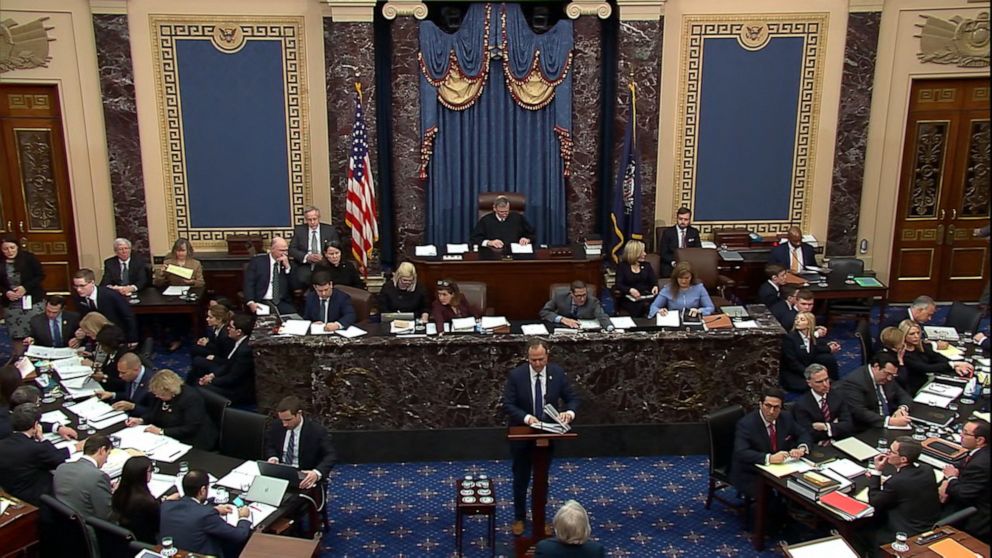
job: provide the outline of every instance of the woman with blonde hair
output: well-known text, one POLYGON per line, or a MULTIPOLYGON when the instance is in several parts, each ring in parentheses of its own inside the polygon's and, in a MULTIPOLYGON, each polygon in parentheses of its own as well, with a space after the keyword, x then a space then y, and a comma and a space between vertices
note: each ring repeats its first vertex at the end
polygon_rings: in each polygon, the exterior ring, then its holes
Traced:
POLYGON ((154 434, 169 436, 199 449, 212 450, 217 440, 216 426, 207 414, 204 400, 196 388, 185 386, 179 375, 167 368, 157 372, 150 380, 148 389, 157 400, 144 415, 127 419, 127 426, 146 424, 145 431, 154 434))
POLYGON ((554 516, 553 523, 555 538, 542 540, 536 545, 534 558, 605 558, 606 554, 605 549, 602 544, 589 540, 591 535, 591 527, 588 514, 583 506, 575 500, 567 500, 554 516))
POLYGON ((630 240, 625 244, 622 259, 617 268, 615 286, 620 296, 618 301, 620 308, 633 317, 643 317, 647 315, 651 300, 659 293, 658 278, 656 272, 646 260, 645 244, 637 240, 630 240), (650 296, 651 298, 641 298, 650 296))
POLYGON ((899 323, 899 329, 905 335, 904 344, 905 348, 903 357, 908 374, 908 383, 907 390, 912 396, 927 383, 929 374, 956 375, 962 377, 971 377, 974 371, 973 365, 963 361, 952 361, 934 350, 930 343, 923 341, 921 326, 914 321, 907 319, 899 323))
POLYGON ((780 385, 786 390, 794 393, 803 392, 809 389, 806 383, 805 370, 809 365, 816 363, 823 365, 829 369, 824 362, 833 357, 830 348, 816 337, 816 318, 811 312, 799 312, 796 316, 792 330, 782 339, 782 357, 780 363, 780 385))
POLYGON ((418 283, 416 270, 412 262, 403 262, 396 269, 393 274, 392 280, 385 283, 379 294, 379 313, 396 312, 407 312, 414 313, 421 321, 426 322, 429 316, 430 300, 425 289, 418 283))

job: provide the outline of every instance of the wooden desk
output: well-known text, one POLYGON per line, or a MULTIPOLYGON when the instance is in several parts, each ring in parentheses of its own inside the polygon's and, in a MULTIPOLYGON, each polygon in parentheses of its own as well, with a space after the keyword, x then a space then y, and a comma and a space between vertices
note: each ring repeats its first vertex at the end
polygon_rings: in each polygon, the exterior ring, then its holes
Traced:
POLYGON ((39 531, 40 516, 38 508, 9 495, 3 495, 3 498, 14 502, 0 518, 0 558, 37 556, 39 552, 39 531))
MULTIPOLYGON (((902 553, 897 553, 891 549, 891 543, 881 547, 882 553, 887 556, 906 558, 941 558, 941 555, 929 548, 940 540, 923 545, 918 544, 915 542, 919 534, 910 537, 908 542, 910 550, 902 553)), ((945 526, 937 530, 947 533, 949 538, 956 541, 970 550, 981 555, 984 558, 989 558, 990 554, 990 546, 966 533, 958 530, 950 526, 945 526)))
POLYGON ((172 314, 187 315, 191 323, 191 329, 195 338, 201 336, 203 325, 203 319, 201 319, 201 310, 205 300, 205 288, 192 289, 198 297, 193 302, 176 296, 165 296, 159 288, 149 287, 138 292, 138 303, 130 305, 136 316, 145 315, 157 315, 172 314))
MULTIPOLYGON (((436 259, 411 258, 417 269, 419 279, 431 294, 437 280, 446 278, 456 281, 479 281, 487 284, 487 306, 493 308, 496 315, 501 315, 513 320, 537 320, 541 308, 549 299, 549 286, 555 283, 570 283, 577 280, 599 287, 602 275, 602 258, 586 259, 580 246, 575 251, 576 257, 561 259, 502 260, 469 259, 479 254, 469 253, 464 260, 445 261, 436 259)), ((609 293, 596 292, 600 299, 609 293)))
POLYGON ((241 558, 268 558, 274 556, 278 556, 286 558, 298 558, 314 557, 319 555, 319 539, 305 539, 281 536, 257 532, 253 532, 241 554, 241 558))

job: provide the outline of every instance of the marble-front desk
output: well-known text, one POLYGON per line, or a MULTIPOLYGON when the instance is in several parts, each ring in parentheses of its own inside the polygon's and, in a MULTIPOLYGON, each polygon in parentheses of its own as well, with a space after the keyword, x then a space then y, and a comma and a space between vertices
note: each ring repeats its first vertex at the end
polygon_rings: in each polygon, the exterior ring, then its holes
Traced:
MULTIPOLYGON (((253 341, 259 408, 269 412, 284 395, 300 395, 329 428, 336 430, 413 430, 470 427, 493 427, 505 425, 500 398, 509 369, 524 362, 525 335, 448 335, 440 337, 402 339, 370 335, 350 341, 336 336, 274 337, 266 333, 271 322, 261 319, 253 341)), ((763 384, 777 384, 782 329, 762 305, 751 308, 760 328, 712 332, 667 331, 631 333, 594 333, 551 337, 551 361, 563 367, 583 399, 578 415, 581 424, 644 424, 700 421, 705 413, 732 403, 752 407, 763 384)))

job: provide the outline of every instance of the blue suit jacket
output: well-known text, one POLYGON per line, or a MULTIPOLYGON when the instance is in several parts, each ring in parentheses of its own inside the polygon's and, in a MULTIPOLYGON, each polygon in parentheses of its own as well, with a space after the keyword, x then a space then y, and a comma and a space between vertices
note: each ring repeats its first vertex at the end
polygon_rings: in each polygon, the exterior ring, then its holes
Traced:
POLYGON ((191 497, 185 497, 179 500, 162 502, 159 535, 163 537, 172 536, 175 547, 192 552, 220 556, 224 555, 222 549, 243 545, 251 533, 251 521, 246 518, 239 521, 236 527, 229 525, 212 506, 201 504, 191 497))
POLYGON ((303 318, 310 321, 331 323, 337 322, 346 329, 356 322, 356 314, 349 295, 340 290, 333 290, 328 303, 327 320, 321 314, 320 298, 312 288, 306 293, 304 307, 303 318))
MULTIPOLYGON (((791 259, 791 245, 787 242, 774 247, 769 253, 768 264, 775 263, 782 265, 787 269, 790 269, 791 259)), ((804 266, 817 265, 815 257, 814 247, 804 242, 799 245, 803 256, 804 266)))
POLYGON ((148 388, 149 383, 151 378, 156 372, 149 367, 145 367, 143 375, 132 396, 128 398, 128 391, 129 383, 125 383, 123 389, 114 393, 113 401, 129 401, 135 404, 135 408, 130 414, 137 417, 144 416, 150 409, 154 402, 154 398, 148 388))
MULTIPOLYGON (((529 414, 534 414, 533 386, 530 380, 529 365, 524 364, 514 368, 510 373, 504 388, 503 404, 504 410, 508 417, 510 425, 525 425, 524 418, 529 414)), ((562 368, 555 364, 548 364, 544 370, 548 375, 546 382, 546 391, 544 395, 544 403, 551 403, 560 413, 569 410, 574 412, 578 409, 580 402, 562 368)))
MULTIPOLYGON (((243 293, 246 300, 260 303, 269 287, 272 270, 268 253, 257 255, 250 260, 244 274, 243 293)), ((283 279, 280 283, 279 301, 292 303, 290 292, 290 284, 293 268, 291 263, 290 273, 283 273, 283 279)))
MULTIPOLYGON (((734 459, 731 465, 730 478, 735 487, 752 497, 756 495, 758 470, 753 465, 764 464, 766 455, 773 453, 769 436, 758 410, 754 410, 740 419, 736 426, 734 449, 734 459)), ((806 431, 802 429, 788 412, 782 412, 776 422, 777 451, 788 451, 804 444, 811 450, 811 439, 806 431)))

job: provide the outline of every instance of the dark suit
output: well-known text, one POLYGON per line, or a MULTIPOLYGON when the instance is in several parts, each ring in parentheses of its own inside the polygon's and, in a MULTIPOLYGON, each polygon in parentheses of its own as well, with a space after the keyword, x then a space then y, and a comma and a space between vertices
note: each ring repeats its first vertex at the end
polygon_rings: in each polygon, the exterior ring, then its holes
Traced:
MULTIPOLYGON (((658 249, 660 256, 660 277, 668 277, 671 275, 673 268, 672 262, 676 260, 677 251, 680 247, 679 242, 679 236, 677 230, 677 225, 672 225, 674 226, 663 229, 659 248, 658 249)), ((686 228, 685 235, 685 243, 687 248, 697 248, 701 246, 699 231, 691 225, 686 228)))
POLYGON ((227 360, 221 369, 216 372, 213 381, 205 387, 231 400, 233 405, 247 405, 254 404, 256 400, 255 385, 255 365, 251 347, 248 339, 244 339, 227 360))
POLYGON ((102 314, 111 322, 121 327, 124 331, 129 342, 137 342, 139 335, 136 318, 127 298, 106 287, 96 287, 96 308, 92 307, 88 298, 83 298, 74 292, 73 297, 82 318, 90 312, 96 311, 102 314))
POLYGON ((937 485, 932 467, 917 464, 904 467, 888 478, 883 487, 880 475, 871 475, 869 479, 868 503, 875 508, 875 516, 879 524, 876 533, 875 544, 881 545, 893 541, 897 531, 912 534, 921 533, 929 530, 940 517, 940 507, 937 485))
MULTIPOLYGON (((295 227, 289 246, 289 255, 296 264, 293 274, 296 288, 307 289, 310 285, 312 272, 317 264, 306 263, 306 257, 310 252, 311 231, 305 223, 295 227)), ((330 241, 339 241, 339 237, 334 227, 328 224, 320 223, 318 229, 317 255, 323 256, 323 247, 330 241)))
MULTIPOLYGON (((259 254, 251 259, 245 272, 243 287, 243 293, 246 300, 262 304, 264 295, 269 288, 273 270, 273 264, 268 254, 259 254)), ((278 287, 278 292, 273 292, 273 300, 278 300, 278 308, 280 313, 286 314, 295 313, 296 309, 293 305, 290 290, 290 283, 293 279, 292 265, 287 273, 280 267, 283 272, 278 287)))
POLYGON ((156 400, 148 388, 149 382, 155 371, 148 367, 144 367, 144 371, 132 390, 131 382, 125 382, 122 389, 114 392, 111 402, 126 401, 134 403, 135 407, 129 414, 133 416, 138 417, 145 415, 154 404, 156 400))
MULTIPOLYGON (((781 265, 787 269, 791 269, 791 259, 792 247, 790 243, 786 242, 775 247, 769 252, 768 264, 776 263, 781 265)), ((815 252, 812 246, 804 242, 800 243, 800 250, 803 260, 803 267, 816 266, 815 252)))
POLYGON ((526 237, 533 243, 536 237, 534 229, 529 223, 524 215, 515 211, 511 211, 502 223, 493 212, 485 215, 479 220, 470 237, 470 242, 481 247, 484 240, 500 239, 504 244, 503 252, 507 252, 510 248, 510 244, 519 242, 520 239, 526 237))
MULTIPOLYGON (((524 425, 524 420, 528 414, 551 420, 534 414, 538 412, 543 416, 543 403, 551 403, 559 412, 576 411, 580 402, 563 369, 555 364, 548 364, 541 374, 546 374, 543 401, 538 407, 542 410, 535 410, 533 384, 531 380, 529 364, 523 364, 511 370, 505 385, 503 397, 503 408, 511 426, 524 425)), ((527 490, 531 475, 533 442, 511 442, 511 454, 513 458, 513 487, 515 520, 523 520, 526 516, 527 490)))
POLYGON ((327 316, 321 314, 321 300, 315 291, 311 289, 305 296, 303 319, 315 322, 333 323, 338 322, 342 329, 346 329, 356 322, 356 314, 349 295, 340 290, 333 290, 327 304, 327 316))
POLYGON ((40 498, 42 494, 52 494, 52 471, 69 457, 68 449, 59 449, 47 441, 39 441, 16 432, 4 439, 0 440, 0 486, 12 495, 21 499, 37 507, 41 504, 40 498))
POLYGON ((161 506, 161 516, 159 533, 163 537, 172 537, 175 547, 192 552, 217 556, 236 556, 251 534, 251 521, 247 517, 239 520, 237 526, 230 526, 211 505, 202 504, 188 495, 180 500, 163 502, 161 506))
POLYGON ((8 406, 0 404, 0 440, 4 439, 12 434, 11 421, 11 413, 8 406))
POLYGON ((788 303, 784 300, 781 300, 769 308, 774 317, 775 317, 786 331, 790 331, 793 329, 795 318, 798 312, 795 307, 790 307, 788 303))
MULTIPOLYGON (((842 395, 850 410, 857 430, 860 431, 869 428, 881 428, 884 424, 884 418, 881 413, 880 406, 869 367, 865 365, 850 373, 836 385, 837 392, 842 395)), ((890 414, 895 412, 901 405, 908 408, 912 401, 912 397, 895 381, 891 381, 881 387, 888 403, 890 414)))
MULTIPOLYGON (((894 327, 898 328, 899 325, 903 320, 912 319, 910 312, 905 308, 895 308, 894 311, 887 312, 885 318, 881 322, 879 329, 879 334, 885 327, 894 327)), ((921 326, 921 336, 925 337, 922 327, 922 324, 918 324, 921 326)))
POLYGON ((814 337, 810 339, 810 346, 808 351, 799 332, 794 330, 788 333, 782 340, 782 358, 780 364, 780 385, 789 392, 802 392, 808 389, 804 374, 806 368, 814 362, 826 366, 831 378, 835 378, 837 363, 828 345, 824 342, 814 337))
POLYGON ((611 328, 611 322, 597 298, 589 294, 584 304, 576 307, 575 313, 572 309, 572 302, 571 293, 567 291, 556 294, 540 311, 540 318, 553 326, 558 323, 557 317, 564 317, 582 320, 587 319, 597 320, 603 329, 611 328))
POLYGON ((33 316, 30 320, 30 336, 34 339, 34 343, 41 346, 50 347, 66 347, 69 340, 73 339, 75 333, 79 326, 80 318, 79 313, 66 310, 63 310, 60 315, 60 329, 61 343, 56 345, 53 340, 50 326, 50 322, 46 314, 40 314, 33 316))
POLYGON ((99 285, 103 287, 112 286, 120 286, 133 285, 139 291, 140 291, 151 285, 151 280, 148 263, 143 257, 137 254, 132 251, 130 257, 128 264, 128 282, 123 284, 121 274, 121 267, 122 263, 116 256, 108 258, 104 260, 103 271, 103 275, 99 285))
MULTIPOLYGON (((325 428, 312 417, 305 414, 298 441, 296 439, 298 457, 300 470, 315 470, 319 472, 322 480, 326 479, 336 460, 336 455, 331 436, 325 428)), ((279 421, 272 421, 266 434, 265 447, 265 458, 278 457, 281 463, 289 463, 289 457, 284 455, 287 431, 279 421)))
POLYGON ((156 398, 153 405, 145 415, 141 416, 145 424, 155 425, 163 429, 163 434, 200 449, 209 450, 216 446, 217 436, 216 426, 207 414, 204 401, 197 389, 189 386, 184 386, 179 394, 169 401, 167 406, 160 400, 156 398))
POLYGON ((769 309, 781 301, 780 289, 776 288, 773 284, 766 280, 759 286, 757 294, 758 303, 764 304, 769 309))
POLYGON ((233 348, 233 342, 228 335, 226 326, 222 325, 218 331, 210 327, 205 336, 208 340, 205 346, 195 345, 189 350, 192 358, 190 370, 186 378, 186 383, 190 385, 198 385, 198 381, 202 376, 212 373, 216 374, 226 363, 227 356, 233 348), (213 355, 212 360, 206 357, 213 355))
POLYGON ((556 539, 545 539, 538 542, 535 548, 535 558, 605 558, 606 554, 605 549, 602 544, 594 541, 588 541, 581 545, 574 545, 566 544, 556 539))
POLYGON ((992 497, 990 493, 990 450, 987 446, 977 451, 960 466, 958 478, 949 480, 946 491, 948 497, 947 506, 950 510, 962 509, 969 506, 974 506, 978 509, 975 514, 966 519, 962 526, 965 531, 987 542, 990 537, 990 501, 992 497))
MULTIPOLYGON (((773 453, 770 437, 759 411, 755 410, 742 417, 736 425, 734 448, 734 459, 731 465, 730 478, 733 485, 742 492, 753 498, 757 496, 758 473, 754 466, 758 464, 764 464, 767 456, 773 453)), ((788 451, 805 444, 808 450, 811 442, 805 430, 788 413, 782 412, 776 422, 777 451, 788 451)))
POLYGON ((842 439, 850 436, 855 432, 853 418, 847 404, 840 394, 832 391, 827 394, 826 398, 830 416, 830 435, 824 431, 817 431, 812 429, 812 424, 816 422, 827 422, 819 405, 816 401, 811 390, 807 390, 804 394, 794 401, 792 409, 793 416, 797 423, 808 432, 813 441, 817 442, 832 439, 842 439))

